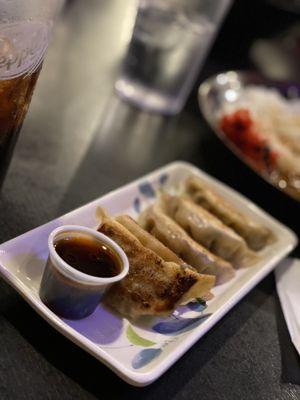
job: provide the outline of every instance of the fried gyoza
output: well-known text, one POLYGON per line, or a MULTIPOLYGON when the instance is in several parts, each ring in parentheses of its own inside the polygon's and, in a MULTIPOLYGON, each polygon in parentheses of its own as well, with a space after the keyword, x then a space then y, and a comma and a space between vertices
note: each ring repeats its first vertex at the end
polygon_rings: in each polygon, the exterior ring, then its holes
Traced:
POLYGON ((232 263, 235 268, 239 268, 252 265, 257 259, 256 254, 249 249, 244 239, 236 233, 230 228, 225 225, 213 215, 203 208, 195 204, 187 198, 180 196, 175 196, 164 194, 161 199, 163 207, 166 211, 192 238, 215 254, 232 263))
POLYGON ((106 293, 104 301, 125 316, 135 318, 145 315, 167 315, 173 312, 177 306, 197 297, 201 297, 207 293, 213 286, 216 279, 212 276, 200 274, 189 268, 184 268, 173 262, 166 262, 151 250, 145 247, 133 234, 117 221, 102 214, 101 222, 98 230, 106 235, 119 244, 126 254, 129 261, 129 273, 124 279, 113 285, 106 293))
POLYGON ((253 250, 258 251, 274 241, 274 235, 268 228, 254 221, 247 216, 236 210, 223 198, 217 194, 197 176, 190 176, 185 183, 185 190, 188 196, 197 204, 201 206, 213 214, 218 218, 226 225, 231 228, 244 238, 249 247, 253 250))
POLYGON ((139 222, 143 228, 149 232, 168 247, 187 263, 197 269, 198 272, 216 276, 216 283, 220 284, 227 281, 233 277, 235 273, 231 264, 217 256, 213 254, 191 238, 188 235, 183 229, 168 216, 167 216, 159 205, 155 204, 147 209, 140 215, 139 222))
MULTIPOLYGON (((127 229, 147 248, 153 251, 165 261, 174 262, 181 266, 183 268, 188 268, 196 270, 192 267, 186 263, 171 250, 167 247, 155 237, 141 227, 134 219, 127 215, 121 215, 116 217, 115 216, 115 220, 121 224, 127 229)), ((212 293, 209 292, 201 297, 204 300, 209 300, 214 297, 212 293)))

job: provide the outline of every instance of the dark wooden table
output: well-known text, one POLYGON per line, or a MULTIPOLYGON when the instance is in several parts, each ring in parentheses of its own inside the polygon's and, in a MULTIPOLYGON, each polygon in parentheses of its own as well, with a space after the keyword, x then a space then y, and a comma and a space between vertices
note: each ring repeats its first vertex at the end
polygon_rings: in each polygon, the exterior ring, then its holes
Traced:
MULTIPOLYGON (((196 86, 184 111, 175 118, 166 118, 141 112, 120 101, 113 93, 113 85, 133 21, 135 1, 131 0, 69 0, 56 30, 0 199, 1 230, 0 240, 5 241, 52 219, 164 164, 179 159, 191 162, 242 192, 299 233, 299 206, 266 184, 240 162, 216 139, 203 120, 197 108, 196 86)), ((289 382, 296 382, 300 362, 291 346, 278 301, 272 273, 248 295, 157 382, 146 388, 139 389, 128 386, 101 364, 58 333, 45 322, 4 282, 0 281, 0 399, 108 399, 112 398, 133 399, 266 399, 300 399, 300 387, 289 382)), ((240 1, 236 2, 221 31, 217 41, 199 78, 199 82, 211 74, 221 70, 251 67, 249 48, 256 39, 275 35, 297 21, 297 16, 276 10, 261 1, 240 1)))

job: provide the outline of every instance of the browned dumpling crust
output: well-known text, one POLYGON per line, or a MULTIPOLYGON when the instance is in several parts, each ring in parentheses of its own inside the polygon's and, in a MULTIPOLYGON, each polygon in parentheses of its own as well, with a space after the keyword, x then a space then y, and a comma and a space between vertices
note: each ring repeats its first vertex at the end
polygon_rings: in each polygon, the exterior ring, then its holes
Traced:
POLYGON ((215 281, 215 277, 208 275, 202 275, 188 268, 183 268, 173 262, 166 262, 151 250, 142 245, 140 241, 118 222, 104 215, 98 230, 105 234, 121 246, 125 252, 129 260, 129 273, 123 280, 113 285, 107 292, 105 296, 104 301, 124 316, 135 318, 145 315, 169 315, 179 305, 197 297, 205 296, 214 285, 215 281))

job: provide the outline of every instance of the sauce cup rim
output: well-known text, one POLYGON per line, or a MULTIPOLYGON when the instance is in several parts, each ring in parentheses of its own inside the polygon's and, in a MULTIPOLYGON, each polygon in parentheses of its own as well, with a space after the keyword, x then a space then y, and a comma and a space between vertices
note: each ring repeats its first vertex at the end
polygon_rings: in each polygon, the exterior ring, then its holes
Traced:
POLYGON ((124 251, 117 243, 107 236, 100 232, 94 229, 78 225, 62 225, 51 232, 48 239, 48 245, 50 257, 55 266, 62 274, 71 279, 83 284, 90 285, 105 285, 115 283, 123 279, 128 274, 129 268, 129 261, 124 251), (85 234, 91 236, 110 247, 110 249, 116 253, 120 259, 121 263, 121 272, 115 276, 107 278, 108 277, 98 277, 87 274, 76 269, 62 259, 58 254, 54 246, 54 241, 56 236, 65 232, 85 234))

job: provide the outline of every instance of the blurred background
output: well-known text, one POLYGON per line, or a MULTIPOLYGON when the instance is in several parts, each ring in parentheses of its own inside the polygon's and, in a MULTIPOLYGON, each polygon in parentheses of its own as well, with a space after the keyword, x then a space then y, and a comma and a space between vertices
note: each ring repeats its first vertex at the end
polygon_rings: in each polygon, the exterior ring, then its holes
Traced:
MULTIPOLYGON (((195 75, 195 79, 183 110, 174 116, 144 111, 122 100, 115 92, 115 84, 121 72, 133 29, 137 8, 137 0, 67 0, 56 24, 53 36, 1 195, 0 214, 4 216, 1 225, 1 243, 67 212, 173 160, 184 160, 194 164, 248 197, 299 234, 299 204, 261 179, 224 146, 207 124, 200 112, 197 98, 199 85, 211 75, 228 70, 255 70, 270 78, 300 81, 300 37, 299 0, 234 0, 202 67, 195 75)), ((293 358, 294 350, 283 327, 279 334, 283 338, 282 369, 276 314, 281 315, 273 275, 269 276, 255 289, 195 347, 197 351, 191 351, 158 383, 145 390, 145 398, 164 398, 173 398, 182 390, 207 390, 208 385, 202 385, 203 381, 211 382, 211 398, 215 398, 216 389, 222 398, 230 398, 235 391, 241 399, 248 389, 248 399, 257 393, 257 398, 296 398, 299 392, 290 388, 282 388, 281 377, 286 382, 299 382, 299 358, 293 358), (231 366, 239 360, 240 348, 244 348, 247 359, 238 371, 231 366), (191 361, 195 366, 191 372, 191 361)), ((108 385, 114 377, 106 368, 56 333, 5 283, 1 282, 3 314, 2 335, 6 348, 2 378, 9 398, 22 398, 26 389, 35 398, 85 398, 86 390, 101 397, 103 393, 98 381, 86 371, 94 370, 108 385), (52 397, 51 390, 57 390, 52 397)), ((119 382, 107 389, 120 396, 127 390, 128 398, 140 398, 140 392, 128 389, 119 382)), ((284 326, 283 316, 279 317, 278 327, 284 326)), ((294 253, 299 256, 299 249, 294 253)))
POLYGON ((288 217, 280 210, 282 195, 261 180, 230 153, 212 133, 201 116, 198 105, 197 94, 199 84, 213 74, 227 70, 256 69, 267 76, 298 80, 299 76, 299 15, 270 0, 234 1, 221 27, 214 43, 196 79, 183 111, 174 117, 142 112, 116 96, 114 87, 127 51, 136 15, 137 1, 133 0, 67 0, 57 23, 52 40, 15 153, 3 191, 3 201, 8 197, 9 204, 31 203, 21 199, 24 195, 34 202, 38 198, 40 204, 47 203, 47 207, 39 207, 39 213, 31 219, 26 216, 27 205, 10 235, 14 236, 77 206, 170 161, 181 159, 190 161, 241 191, 267 209, 273 207, 275 214, 287 222, 288 217), (31 199, 31 193, 20 193, 25 181, 26 186, 35 188, 35 199, 31 199), (112 166, 116 172, 112 179, 107 172, 112 166), (271 204, 267 199, 271 196, 280 200, 271 204), (253 194, 253 186, 261 189, 253 194))

